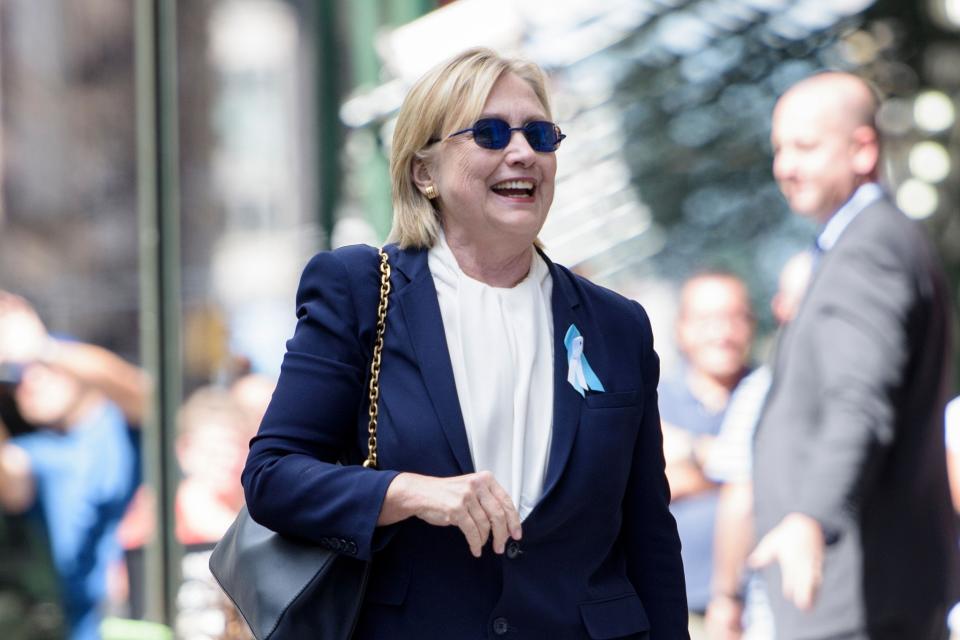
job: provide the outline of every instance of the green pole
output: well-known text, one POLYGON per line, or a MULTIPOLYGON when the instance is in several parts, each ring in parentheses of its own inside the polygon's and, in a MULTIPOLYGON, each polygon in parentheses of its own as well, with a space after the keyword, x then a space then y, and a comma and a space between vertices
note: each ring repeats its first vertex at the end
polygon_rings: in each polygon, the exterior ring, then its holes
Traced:
MULTIPOLYGON (((383 22, 381 14, 381 3, 371 2, 354 2, 349 4, 350 30, 351 88, 371 89, 380 83, 380 64, 374 45, 376 34, 383 22)), ((364 136, 370 138, 365 147, 371 150, 369 157, 364 158, 358 185, 362 190, 360 200, 364 215, 382 240, 390 230, 392 215, 388 160, 382 152, 382 146, 376 138, 377 131, 368 128, 354 132, 354 136, 364 136)))
POLYGON ((135 23, 138 203, 140 257, 141 351, 144 365, 151 374, 154 392, 143 433, 145 480, 156 492, 157 532, 146 553, 146 614, 148 618, 172 626, 175 616, 175 597, 179 582, 180 549, 175 539, 173 504, 177 479, 173 445, 176 413, 181 400, 179 205, 177 126, 176 5, 174 0, 136 0, 135 23))
POLYGON ((315 59, 315 101, 317 112, 317 133, 316 142, 317 214, 318 222, 323 232, 323 248, 330 248, 330 240, 335 222, 336 209, 340 194, 341 171, 339 161, 339 150, 342 146, 343 138, 340 125, 339 110, 341 91, 339 79, 341 60, 338 43, 339 31, 336 23, 338 12, 335 0, 325 0, 317 3, 306 3, 305 14, 313 26, 315 59))

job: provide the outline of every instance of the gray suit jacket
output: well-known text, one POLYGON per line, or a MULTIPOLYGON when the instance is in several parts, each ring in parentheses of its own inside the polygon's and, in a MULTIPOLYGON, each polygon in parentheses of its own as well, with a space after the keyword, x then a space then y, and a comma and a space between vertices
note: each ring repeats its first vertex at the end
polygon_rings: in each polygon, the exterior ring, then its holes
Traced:
POLYGON ((755 510, 758 536, 764 535, 790 512, 802 512, 820 521, 828 540, 822 588, 813 611, 802 613, 781 598, 779 567, 766 569, 780 640, 827 637, 845 632, 892 628, 934 615, 950 601, 957 543, 946 477, 943 420, 949 366, 949 314, 945 282, 925 233, 884 198, 868 206, 848 226, 832 249, 822 257, 797 316, 781 335, 774 362, 774 378, 755 438, 755 510))

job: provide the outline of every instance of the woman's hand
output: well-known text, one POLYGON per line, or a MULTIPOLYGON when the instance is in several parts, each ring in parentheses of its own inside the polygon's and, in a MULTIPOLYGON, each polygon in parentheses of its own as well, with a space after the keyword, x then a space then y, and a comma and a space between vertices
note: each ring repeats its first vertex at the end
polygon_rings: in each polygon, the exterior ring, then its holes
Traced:
POLYGON ((415 516, 434 526, 457 526, 463 533, 474 557, 480 557, 483 548, 492 532, 494 552, 503 554, 508 537, 519 541, 522 533, 519 515, 510 497, 488 470, 476 473, 448 478, 433 477, 409 473, 400 473, 388 488, 377 525, 387 525, 415 516))

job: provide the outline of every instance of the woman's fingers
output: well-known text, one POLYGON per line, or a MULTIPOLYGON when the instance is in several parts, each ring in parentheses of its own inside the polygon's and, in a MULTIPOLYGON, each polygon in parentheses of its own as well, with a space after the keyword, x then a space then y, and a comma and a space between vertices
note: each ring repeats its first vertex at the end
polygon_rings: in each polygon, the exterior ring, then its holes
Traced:
POLYGON ((480 488, 478 492, 479 502, 482 507, 486 517, 490 523, 493 536, 493 550, 499 554, 503 554, 509 533, 507 525, 507 519, 506 510, 499 500, 495 496, 489 487, 484 486, 480 488))
POLYGON ((481 557, 483 547, 489 537, 491 525, 484 511, 475 496, 468 496, 466 507, 466 512, 462 517, 458 526, 464 534, 470 547, 471 553, 477 558, 481 557))
POLYGON ((516 540, 520 540, 522 536, 521 520, 518 512, 509 494, 504 490, 500 484, 493 480, 493 484, 490 487, 490 491, 503 507, 506 520, 506 525, 510 536, 516 540))
POLYGON ((472 496, 476 498, 478 504, 482 509, 482 513, 475 513, 474 518, 487 533, 493 533, 493 550, 499 554, 504 553, 508 537, 520 538, 520 519, 512 500, 508 494, 496 480, 492 473, 487 470, 468 476, 472 492, 472 496))
POLYGON ((384 512, 379 521, 394 523, 412 514, 435 526, 454 525, 461 530, 474 556, 479 557, 485 544, 492 534, 494 551, 499 554, 504 552, 508 538, 521 539, 520 517, 510 497, 489 471, 448 478, 439 478, 403 473, 392 483, 385 500, 384 512))

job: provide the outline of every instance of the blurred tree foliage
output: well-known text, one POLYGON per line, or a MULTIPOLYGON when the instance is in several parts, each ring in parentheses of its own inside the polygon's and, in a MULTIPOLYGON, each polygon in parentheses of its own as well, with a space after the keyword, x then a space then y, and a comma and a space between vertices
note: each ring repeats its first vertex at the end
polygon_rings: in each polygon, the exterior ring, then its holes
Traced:
MULTIPOLYGON (((957 46, 957 35, 938 30, 921 3, 881 0, 860 13, 838 15, 825 6, 820 16, 793 11, 802 3, 755 2, 729 3, 694 1, 685 3, 652 19, 611 53, 631 60, 630 71, 620 79, 615 94, 626 123, 626 154, 637 189, 664 233, 665 245, 654 259, 658 272, 677 282, 696 270, 711 267, 731 269, 749 281, 763 329, 773 328, 766 304, 774 290, 777 272, 789 255, 810 245, 817 231, 810 223, 790 214, 770 175, 769 120, 776 98, 795 81, 820 69, 847 69, 870 79, 886 97, 910 98, 922 89, 937 88, 954 94, 957 80, 930 73, 943 46, 957 46)), ((925 221, 940 250, 955 287, 960 280, 960 233, 956 210, 956 192, 942 188, 940 209, 925 221)), ((899 134, 907 139, 920 135, 916 131, 899 134)), ((893 152, 909 146, 891 145, 893 152)))

